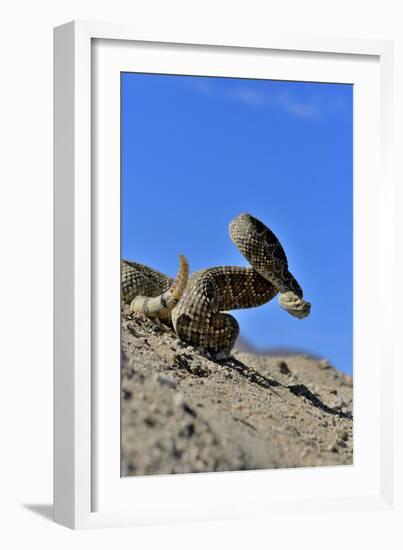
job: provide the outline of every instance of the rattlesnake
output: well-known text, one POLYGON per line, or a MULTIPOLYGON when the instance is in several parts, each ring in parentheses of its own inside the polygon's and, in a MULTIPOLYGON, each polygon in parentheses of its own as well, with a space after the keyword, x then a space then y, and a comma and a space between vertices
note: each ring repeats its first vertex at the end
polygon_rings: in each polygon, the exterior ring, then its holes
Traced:
POLYGON ((301 319, 309 315, 311 304, 303 300, 303 293, 301 287, 288 269, 287 257, 279 241, 272 231, 259 220, 248 214, 242 213, 232 220, 229 226, 229 231, 231 239, 252 267, 223 266, 204 269, 188 276, 188 264, 184 257, 180 255, 180 269, 175 280, 147 266, 126 260, 122 260, 122 300, 130 305, 132 311, 153 317, 157 317, 170 321, 179 339, 198 347, 216 352, 230 352, 239 333, 239 325, 235 318, 225 311, 256 307, 271 300, 280 292, 279 302, 281 307, 294 316, 301 319))

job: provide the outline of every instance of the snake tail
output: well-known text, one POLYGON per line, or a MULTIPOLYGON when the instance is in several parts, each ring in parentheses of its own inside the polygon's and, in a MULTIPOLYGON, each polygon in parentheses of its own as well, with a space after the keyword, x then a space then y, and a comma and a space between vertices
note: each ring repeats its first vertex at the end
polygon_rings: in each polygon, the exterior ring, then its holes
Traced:
POLYGON ((175 307, 182 296, 187 285, 189 276, 189 267, 187 259, 183 255, 179 255, 179 269, 176 277, 169 288, 161 294, 155 297, 138 296, 131 302, 130 307, 131 311, 135 313, 142 313, 150 317, 165 316, 175 307))

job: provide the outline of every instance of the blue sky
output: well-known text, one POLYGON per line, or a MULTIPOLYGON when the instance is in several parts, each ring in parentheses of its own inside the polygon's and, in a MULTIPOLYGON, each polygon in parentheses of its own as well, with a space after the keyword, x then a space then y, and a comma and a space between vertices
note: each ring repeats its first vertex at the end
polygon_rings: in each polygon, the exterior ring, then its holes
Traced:
POLYGON ((241 334, 258 348, 284 347, 307 351, 328 358, 338 369, 352 373, 352 123, 353 91, 351 85, 260 80, 122 73, 122 256, 151 266, 171 276, 177 272, 179 252, 187 256, 192 271, 211 266, 247 264, 228 236, 228 223, 238 213, 247 212, 257 217, 272 229, 282 242, 288 257, 290 269, 304 289, 304 295, 312 304, 311 316, 303 320, 295 319, 279 308, 277 298, 262 307, 233 312, 241 325, 241 334))

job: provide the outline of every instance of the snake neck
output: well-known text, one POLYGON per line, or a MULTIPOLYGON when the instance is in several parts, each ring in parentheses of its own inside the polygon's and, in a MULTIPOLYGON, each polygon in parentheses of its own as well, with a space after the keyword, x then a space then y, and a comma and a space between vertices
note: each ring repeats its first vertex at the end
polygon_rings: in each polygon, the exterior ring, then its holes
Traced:
POLYGON ((275 270, 266 272, 262 271, 260 274, 278 288, 278 290, 281 294, 289 292, 293 292, 295 294, 300 298, 303 298, 303 291, 297 280, 295 278, 288 270, 283 270, 278 273, 275 270))
POLYGON ((258 273, 255 269, 249 267, 227 266, 219 266, 221 267, 210 268, 194 274, 189 281, 189 286, 188 295, 192 295, 195 288, 210 302, 213 311, 227 311, 257 307, 266 303, 274 298, 278 292, 277 288, 258 273))
POLYGON ((248 214, 243 213, 232 220, 229 226, 230 237, 234 244, 256 272, 277 288, 280 293, 292 292, 302 299, 302 290, 295 278, 288 269, 288 262, 284 249, 275 234, 259 220, 248 214))

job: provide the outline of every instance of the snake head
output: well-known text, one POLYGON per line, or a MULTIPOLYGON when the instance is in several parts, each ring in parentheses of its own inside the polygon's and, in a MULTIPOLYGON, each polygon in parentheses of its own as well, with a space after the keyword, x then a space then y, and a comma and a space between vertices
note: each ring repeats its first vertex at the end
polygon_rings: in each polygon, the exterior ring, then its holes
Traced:
POLYGON ((279 298, 279 302, 280 306, 290 314, 295 317, 302 319, 308 316, 310 312, 311 308, 311 304, 299 297, 292 291, 288 291, 281 294, 279 298))

